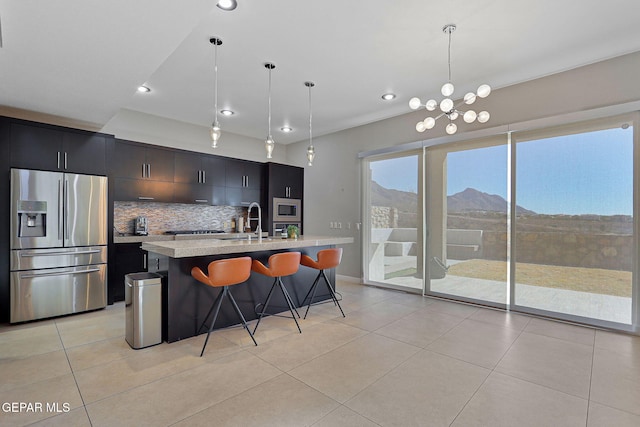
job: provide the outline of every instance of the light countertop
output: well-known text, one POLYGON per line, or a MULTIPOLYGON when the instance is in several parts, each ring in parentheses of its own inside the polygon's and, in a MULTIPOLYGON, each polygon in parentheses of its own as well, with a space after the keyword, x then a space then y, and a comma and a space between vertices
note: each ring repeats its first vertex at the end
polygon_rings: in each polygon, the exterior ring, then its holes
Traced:
MULTIPOLYGON (((226 239, 233 238, 246 238, 251 233, 213 233, 211 234, 180 234, 176 235, 158 234, 144 236, 136 235, 126 235, 124 236, 114 235, 114 243, 118 244, 121 243, 134 243, 163 241, 186 240, 226 239)), ((267 236, 267 232, 263 232, 263 237, 267 236)))
POLYGON ((189 240, 147 241, 142 242, 141 249, 174 258, 183 258, 224 254, 263 251, 321 246, 347 244, 355 242, 353 237, 313 236, 301 236, 297 239, 265 238, 261 240, 254 237, 250 240, 245 239, 229 240, 222 240, 213 238, 189 240))

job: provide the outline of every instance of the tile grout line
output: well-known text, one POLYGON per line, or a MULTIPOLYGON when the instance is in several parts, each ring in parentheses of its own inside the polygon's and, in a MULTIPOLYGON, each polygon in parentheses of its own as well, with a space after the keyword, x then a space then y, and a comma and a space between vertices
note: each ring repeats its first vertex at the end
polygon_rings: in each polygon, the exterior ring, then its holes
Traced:
POLYGON ((68 356, 67 349, 62 338, 57 322, 58 321, 54 322, 58 336, 62 345, 66 359, 68 364, 76 386, 77 390, 82 402, 82 406, 84 410, 88 420, 91 426, 93 426, 93 424, 88 413, 85 401, 76 378, 76 375, 68 356))
POLYGON ((449 425, 450 427, 454 424, 456 420, 465 409, 468 405, 471 402, 478 392, 487 381, 490 376, 495 372, 495 369, 503 359, 515 343, 524 332, 527 326, 530 322, 530 318, 529 320, 503 354, 493 367, 491 368, 489 373, 467 401, 456 415, 452 421, 449 425))

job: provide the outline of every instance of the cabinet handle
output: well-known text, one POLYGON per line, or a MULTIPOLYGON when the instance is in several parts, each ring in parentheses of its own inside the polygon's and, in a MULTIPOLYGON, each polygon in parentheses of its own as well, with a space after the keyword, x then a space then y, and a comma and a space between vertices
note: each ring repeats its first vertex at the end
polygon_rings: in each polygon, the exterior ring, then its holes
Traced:
POLYGON ((201 172, 202 171, 198 170, 198 183, 201 183, 201 172))
POLYGON ((139 195, 138 200, 154 200, 154 198, 152 197, 148 197, 140 196, 139 195))
POLYGON ((146 164, 143 163, 142 166, 142 178, 146 178, 146 164))
POLYGON ((205 172, 203 169, 202 174, 203 180, 202 178, 202 183, 206 183, 206 170, 205 172))
POLYGON ((208 203, 208 200, 202 199, 196 199, 195 202, 198 203, 208 203))
POLYGON ((143 256, 143 269, 147 270, 147 253, 144 253, 143 256))
POLYGON ((66 171, 67 167, 67 152, 64 152, 64 168, 66 171))
POLYGON ((249 185, 249 176, 246 176, 246 183, 245 187, 248 187, 249 185))
POLYGON ((147 178, 151 178, 151 171, 150 166, 152 165, 148 164, 147 165, 147 178))
POLYGON ((59 170, 60 166, 60 151, 58 151, 57 154, 57 167, 59 170))

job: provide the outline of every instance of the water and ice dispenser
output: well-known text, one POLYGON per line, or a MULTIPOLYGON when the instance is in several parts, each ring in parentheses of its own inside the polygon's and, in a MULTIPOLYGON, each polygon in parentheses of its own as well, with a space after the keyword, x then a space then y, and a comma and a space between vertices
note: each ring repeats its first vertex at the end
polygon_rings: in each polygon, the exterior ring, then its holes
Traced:
POLYGON ((19 200, 17 203, 18 227, 18 237, 42 237, 46 236, 46 227, 47 205, 47 201, 41 201, 19 200))

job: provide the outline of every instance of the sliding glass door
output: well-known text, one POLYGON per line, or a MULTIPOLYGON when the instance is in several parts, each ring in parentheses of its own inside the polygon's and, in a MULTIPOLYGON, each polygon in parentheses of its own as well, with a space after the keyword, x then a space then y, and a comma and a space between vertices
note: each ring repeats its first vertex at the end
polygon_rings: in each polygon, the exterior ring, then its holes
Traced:
POLYGON ((508 148, 506 135, 433 147, 426 150, 426 207, 428 230, 428 248, 427 252, 429 279, 427 293, 503 307, 507 305, 507 245, 508 241, 507 214, 509 209, 508 200, 508 148))
POLYGON ((514 309, 597 324, 615 323, 628 325, 632 323, 632 300, 634 259, 637 255, 634 242, 634 135, 632 119, 628 118, 599 121, 540 131, 514 134, 515 148, 515 198, 521 209, 515 211, 514 274, 514 309))
POLYGON ((373 284, 415 292, 423 293, 422 270, 422 189, 421 168, 422 152, 406 153, 401 156, 369 159, 364 162, 365 203, 364 210, 370 220, 365 223, 364 262, 365 283, 373 284))

